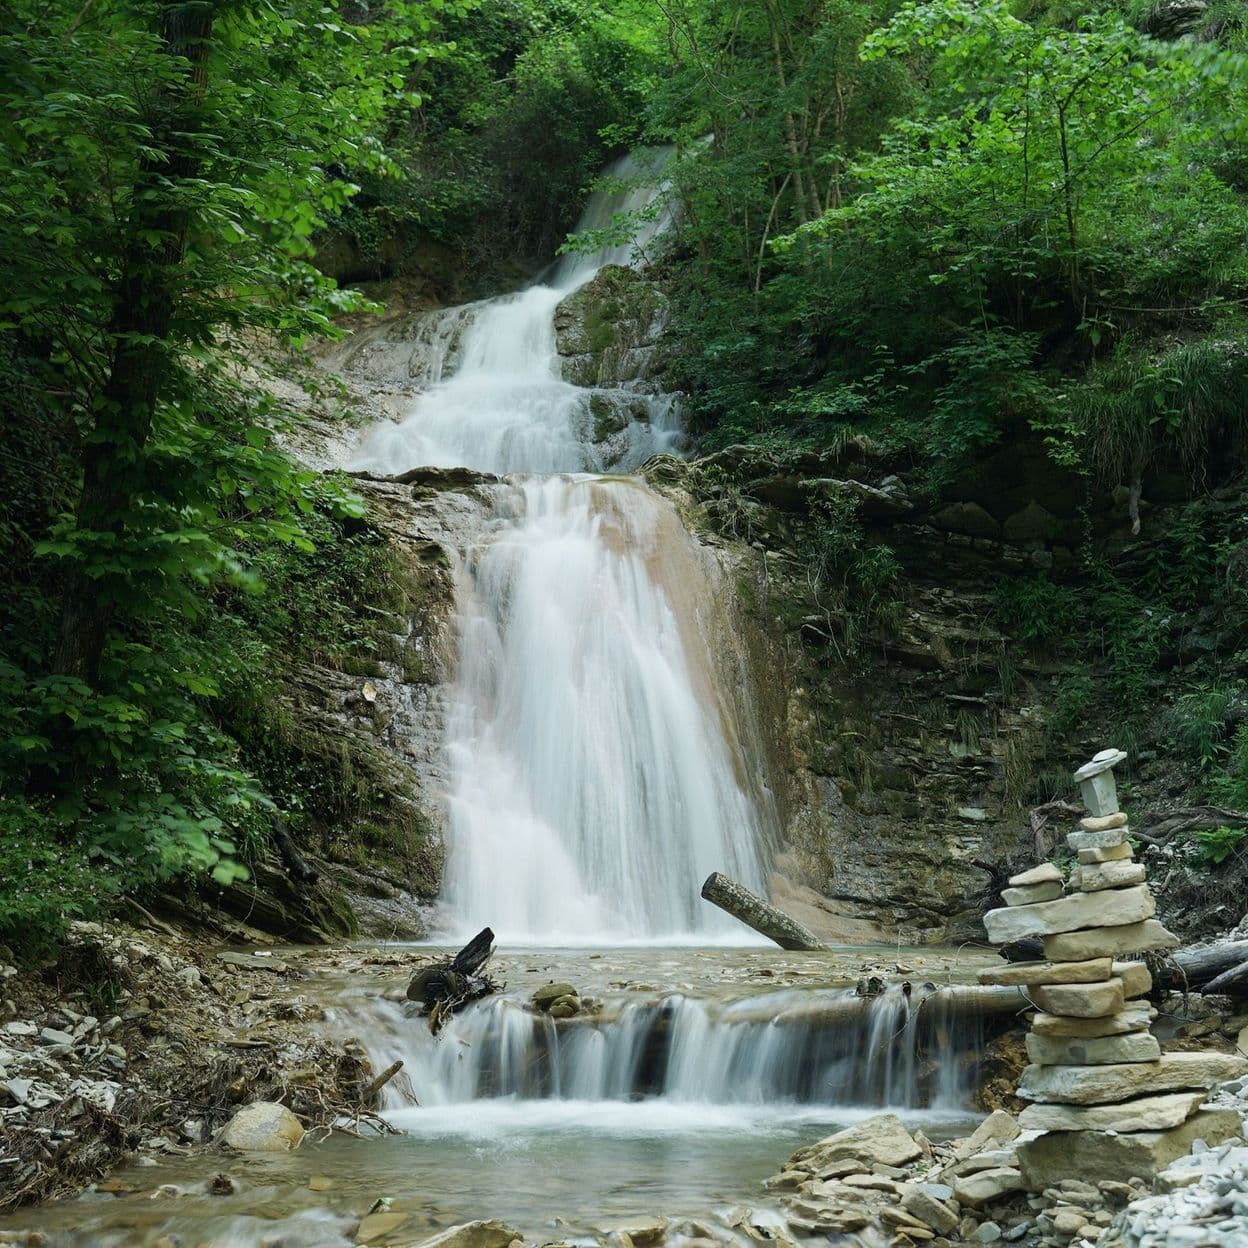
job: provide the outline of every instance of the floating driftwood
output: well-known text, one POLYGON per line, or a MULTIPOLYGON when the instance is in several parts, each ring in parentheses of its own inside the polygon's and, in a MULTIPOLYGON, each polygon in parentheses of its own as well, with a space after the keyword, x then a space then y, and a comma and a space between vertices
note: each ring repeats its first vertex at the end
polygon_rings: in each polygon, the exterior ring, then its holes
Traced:
POLYGON ((437 1031, 454 1010, 460 1006, 496 991, 498 985, 481 971, 493 952, 494 933, 488 927, 479 933, 451 959, 420 968, 413 976, 406 993, 408 999, 420 1003, 429 1014, 431 1030, 437 1031))
POLYGON ((702 885, 701 896, 721 908, 784 949, 796 951, 816 951, 826 949, 825 944, 805 927, 744 886, 717 872, 713 872, 702 885))

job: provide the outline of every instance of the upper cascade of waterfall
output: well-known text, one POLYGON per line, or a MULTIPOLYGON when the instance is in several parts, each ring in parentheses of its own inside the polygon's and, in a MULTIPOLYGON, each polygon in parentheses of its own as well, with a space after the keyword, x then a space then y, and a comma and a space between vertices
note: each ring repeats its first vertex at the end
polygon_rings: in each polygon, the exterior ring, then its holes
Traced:
MULTIPOLYGON (((603 187, 590 196, 576 233, 602 233, 605 239, 598 249, 561 256, 552 266, 546 282, 509 295, 427 314, 413 331, 420 359, 417 377, 430 385, 399 423, 373 427, 359 448, 352 467, 385 473, 399 473, 415 467, 467 467, 506 474, 599 471, 604 468, 593 440, 593 391, 562 380, 553 316, 560 301, 590 280, 604 265, 635 263, 668 222, 662 203, 661 171, 669 152, 662 149, 620 157, 604 174, 603 187)), ((611 467, 626 471, 674 444, 679 434, 670 397, 635 394, 630 402, 645 418, 632 421, 625 450, 615 457, 611 467)))

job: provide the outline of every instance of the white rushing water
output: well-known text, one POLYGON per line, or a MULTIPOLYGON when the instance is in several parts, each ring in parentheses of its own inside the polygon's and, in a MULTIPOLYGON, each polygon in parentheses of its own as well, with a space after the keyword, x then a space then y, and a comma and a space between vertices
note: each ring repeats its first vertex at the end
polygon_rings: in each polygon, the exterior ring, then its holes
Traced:
POLYGON ((559 1121, 573 1103, 582 1118, 649 1131, 687 1129, 698 1124, 725 1129, 835 1109, 881 1107, 956 1110, 967 1105, 983 1040, 977 1024, 953 1019, 894 990, 876 998, 860 999, 849 990, 785 990, 724 1003, 675 993, 659 1000, 628 1001, 604 1014, 560 1022, 532 1010, 521 997, 495 998, 460 1012, 436 1038, 400 1005, 378 1005, 361 1034, 377 1069, 402 1058, 406 1077, 387 1089, 387 1114, 419 1102, 421 1130, 436 1130, 443 1116, 463 1131, 462 1106, 473 1102, 473 1123, 484 1134, 515 1119, 509 1104, 523 1103, 529 1116, 559 1121))
POLYGON ((493 521, 461 558, 458 676, 448 717, 449 817, 443 927, 448 936, 467 935, 489 924, 508 943, 576 944, 631 941, 746 940, 750 934, 699 898, 702 879, 719 869, 758 889, 766 886, 766 796, 751 763, 736 690, 725 694, 712 649, 733 650, 707 569, 672 507, 637 479, 572 475, 602 467, 593 421, 604 409, 634 413, 614 439, 612 463, 630 469, 673 445, 679 431, 672 400, 638 388, 584 389, 562 379, 554 325, 557 304, 607 264, 628 263, 663 226, 653 178, 637 184, 645 162, 630 155, 608 170, 608 186, 591 198, 579 227, 603 243, 596 252, 561 258, 545 285, 425 317, 415 331, 417 372, 431 383, 402 421, 370 430, 356 466, 393 474, 418 466, 465 466, 503 474, 528 474, 495 488, 493 521))
POLYGON ((452 786, 445 900, 458 935, 490 925, 507 939, 554 944, 671 939, 698 933, 731 937, 738 926, 699 898, 700 882, 719 869, 758 888, 764 885, 763 830, 745 782, 739 729, 718 685, 711 645, 716 633, 715 603, 705 569, 670 504, 633 480, 552 477, 500 488, 496 529, 467 559, 463 577, 459 675, 449 726, 452 786))
MULTIPOLYGON (((562 380, 554 323, 556 306, 608 264, 630 264, 664 226, 662 215, 634 224, 631 237, 610 238, 595 252, 565 256, 554 265, 547 281, 513 294, 428 314, 416 327, 409 373, 432 386, 417 398, 402 422, 375 426, 366 437, 352 466, 380 473, 399 473, 416 466, 467 467, 489 472, 541 474, 599 470, 605 467, 593 439, 594 397, 611 404, 612 394, 580 387, 562 380)), ((607 171, 607 188, 593 195, 576 229, 613 232, 613 224, 632 220, 656 200, 655 178, 666 154, 624 156, 607 171)), ((633 469, 651 455, 672 448, 679 434, 672 403, 665 397, 631 392, 629 406, 640 416, 626 432, 627 449, 613 454, 611 467, 633 469)))

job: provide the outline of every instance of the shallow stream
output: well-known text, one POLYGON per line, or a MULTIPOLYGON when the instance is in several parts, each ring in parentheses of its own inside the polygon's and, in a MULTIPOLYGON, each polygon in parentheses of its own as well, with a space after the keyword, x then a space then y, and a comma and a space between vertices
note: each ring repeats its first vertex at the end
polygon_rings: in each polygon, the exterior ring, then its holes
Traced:
POLYGON ((775 949, 637 948, 601 952, 536 949, 500 954, 492 968, 506 992, 462 1012, 436 1039, 401 1000, 406 976, 341 963, 321 972, 313 950, 283 955, 310 972, 284 989, 325 1006, 324 1031, 362 1041, 378 1071, 401 1055, 405 1071, 387 1087, 384 1115, 402 1134, 309 1136, 293 1155, 228 1155, 210 1147, 185 1156, 142 1159, 80 1197, 0 1221, 0 1229, 38 1229, 52 1248, 331 1248, 355 1244, 360 1221, 376 1203, 407 1218, 379 1243, 413 1245, 458 1222, 498 1217, 532 1242, 591 1242, 614 1225, 658 1216, 669 1220, 669 1244, 689 1238, 737 1239, 733 1221, 774 1217, 762 1183, 793 1150, 887 1105, 934 1138, 958 1132, 974 1119, 968 1098, 981 1042, 976 1028, 953 1019, 920 1025, 897 989, 863 1003, 848 986, 869 973, 954 984, 972 979, 979 956, 932 949, 843 949, 821 954, 787 954, 775 949), (534 989, 552 979, 570 981, 599 1006, 595 1012, 560 1023, 522 1008, 534 989))

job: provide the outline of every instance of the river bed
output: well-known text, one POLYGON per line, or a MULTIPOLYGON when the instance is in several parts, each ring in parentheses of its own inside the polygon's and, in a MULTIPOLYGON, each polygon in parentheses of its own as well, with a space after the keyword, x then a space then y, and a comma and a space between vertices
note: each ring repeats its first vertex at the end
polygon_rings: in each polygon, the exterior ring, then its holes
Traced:
POLYGON ((377 1070, 401 1053, 405 1076, 387 1087, 383 1116, 403 1134, 311 1134, 293 1155, 227 1154, 210 1147, 183 1156, 142 1158, 83 1195, 0 1221, 0 1235, 20 1228, 41 1231, 49 1248, 331 1248, 355 1243, 360 1220, 375 1206, 407 1216, 381 1243, 416 1244, 448 1226, 497 1217, 518 1229, 527 1243, 593 1242, 613 1224, 659 1215, 670 1220, 669 1240, 700 1238, 699 1229, 727 1241, 743 1206, 766 1218, 770 1200, 761 1185, 794 1149, 889 1105, 933 1138, 961 1133, 975 1118, 963 1084, 935 1081, 920 1095, 922 1071, 973 1069, 977 1055, 970 1033, 942 1032, 950 1051, 929 1053, 933 1039, 903 1026, 909 1008, 895 986, 902 976, 963 983, 992 955, 929 949, 844 949, 793 955, 778 950, 621 948, 600 951, 512 950, 499 954, 491 971, 507 985, 503 995, 463 1011, 436 1039, 400 999, 409 972, 367 950, 277 950, 271 955, 304 973, 283 982, 282 993, 321 1003, 327 1015, 315 1028, 364 1043, 377 1070), (866 1011, 867 1026, 829 1027, 818 1009, 812 1027, 756 1021, 767 1010, 804 1015, 821 1002, 842 1000, 857 980, 875 973, 895 985, 866 1011), (535 986, 564 979, 601 1005, 596 1013, 559 1025, 522 1007, 535 986), (496 1096, 500 1069, 548 1071, 496 1096), (691 1025, 693 1064, 681 1066, 680 1036, 691 1025), (852 1070, 850 1084, 817 1073, 852 1070), (511 1051, 499 1038, 511 1028, 511 1051))

